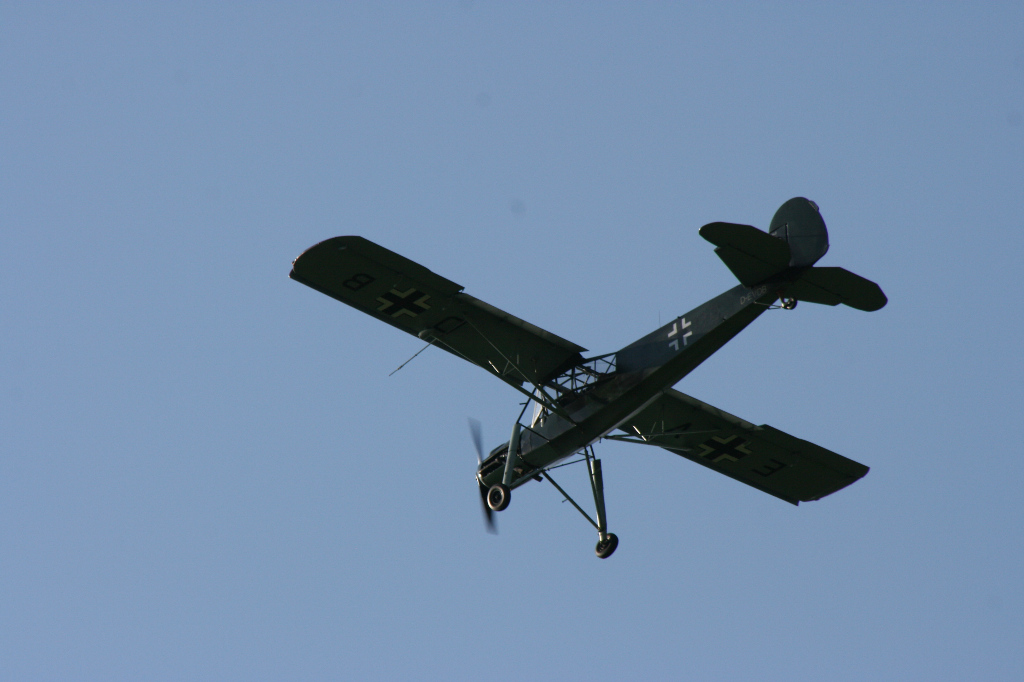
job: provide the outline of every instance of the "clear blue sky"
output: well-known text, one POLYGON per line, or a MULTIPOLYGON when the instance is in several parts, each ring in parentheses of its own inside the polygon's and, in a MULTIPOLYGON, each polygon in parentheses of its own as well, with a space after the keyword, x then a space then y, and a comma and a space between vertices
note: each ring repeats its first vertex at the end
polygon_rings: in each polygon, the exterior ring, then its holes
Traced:
MULTIPOLYGON (((473 3, 0 3, 0 609, 0 676, 4 679, 291 679, 1018 680, 1024 677, 1024 319, 1019 272, 1024 249, 1024 6, 1020 3, 685 3, 473 3), (820 502, 793 507, 664 452, 618 443, 601 444, 610 524, 622 543, 608 562, 593 557, 594 532, 549 486, 522 487, 494 537, 483 532, 466 416, 481 419, 489 448, 508 436, 519 395, 481 370, 433 349, 390 378, 419 342, 286 278, 293 258, 314 243, 339 234, 361 234, 465 286, 469 293, 592 350, 608 353, 735 284, 697 229, 715 219, 766 227, 777 206, 794 195, 816 200, 829 226, 832 246, 822 265, 840 265, 880 283, 891 302, 877 313, 810 305, 766 315, 677 387, 757 424, 766 423, 870 465, 866 479, 820 502)), ((565 470, 559 481, 585 496, 584 472, 565 470)))

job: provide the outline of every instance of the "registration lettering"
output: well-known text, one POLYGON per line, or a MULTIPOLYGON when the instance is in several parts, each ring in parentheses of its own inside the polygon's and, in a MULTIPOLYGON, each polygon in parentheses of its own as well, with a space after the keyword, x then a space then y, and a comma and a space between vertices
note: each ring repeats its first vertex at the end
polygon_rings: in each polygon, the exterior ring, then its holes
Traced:
POLYGON ((763 285, 755 289, 750 289, 748 294, 740 297, 739 302, 741 306, 752 302, 756 300, 767 293, 767 285, 763 285))

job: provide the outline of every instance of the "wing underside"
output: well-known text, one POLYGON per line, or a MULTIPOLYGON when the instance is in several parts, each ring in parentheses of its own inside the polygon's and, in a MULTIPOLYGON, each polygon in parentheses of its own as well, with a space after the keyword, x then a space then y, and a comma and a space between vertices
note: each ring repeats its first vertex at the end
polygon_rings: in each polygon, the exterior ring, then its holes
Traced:
POLYGON ((485 369, 512 384, 518 385, 526 381, 536 384, 582 361, 583 348, 463 293, 462 287, 416 263, 360 237, 347 236, 330 239, 310 248, 295 260, 290 277, 378 319, 431 343, 485 369))
POLYGON ((868 467, 809 442, 794 437, 767 425, 756 426, 671 388, 620 428, 631 436, 660 447, 793 504, 820 499, 856 481, 868 472, 868 467))

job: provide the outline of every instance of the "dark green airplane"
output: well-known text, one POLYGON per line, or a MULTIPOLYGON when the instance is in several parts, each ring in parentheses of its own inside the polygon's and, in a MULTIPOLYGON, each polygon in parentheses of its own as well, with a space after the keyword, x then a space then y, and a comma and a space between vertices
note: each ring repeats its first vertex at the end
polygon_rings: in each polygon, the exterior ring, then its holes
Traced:
POLYGON ((793 504, 820 499, 864 477, 868 467, 767 425, 757 426, 671 388, 766 310, 795 308, 798 300, 875 311, 888 301, 877 284, 838 267, 813 267, 829 248, 827 228, 814 201, 795 197, 778 208, 767 233, 752 226, 717 222, 702 226, 700 233, 739 280, 740 284, 614 353, 584 359, 585 349, 462 292, 463 287, 401 256, 358 236, 335 237, 313 246, 295 260, 289 277, 479 366, 527 396, 508 440, 483 457, 479 423, 470 423, 478 455, 477 477, 489 530, 494 530, 493 513, 507 508, 512 490, 533 480, 550 482, 598 529, 597 557, 608 558, 619 542, 607 529, 601 465, 592 446, 602 438, 657 446, 793 504), (550 472, 576 454, 586 463, 596 508, 595 521, 552 478, 550 472), (528 424, 522 419, 531 403, 534 407, 528 424))

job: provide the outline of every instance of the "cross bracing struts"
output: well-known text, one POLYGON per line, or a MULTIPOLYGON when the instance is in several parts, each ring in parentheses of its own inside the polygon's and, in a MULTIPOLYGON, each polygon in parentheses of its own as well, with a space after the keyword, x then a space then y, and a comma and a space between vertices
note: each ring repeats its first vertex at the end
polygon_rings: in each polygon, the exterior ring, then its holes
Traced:
MULTIPOLYGON (((555 401, 558 406, 564 405, 605 378, 616 372, 617 368, 615 352, 586 360, 581 363, 570 368, 558 376, 544 382, 543 386, 557 395, 555 401)), ((551 409, 550 403, 544 399, 547 395, 538 395, 534 398, 535 406, 530 426, 534 426, 541 422, 551 409)))
POLYGON ((546 384, 562 392, 576 393, 595 383, 604 377, 616 372, 616 353, 611 353, 586 360, 582 363, 574 366, 546 384))

